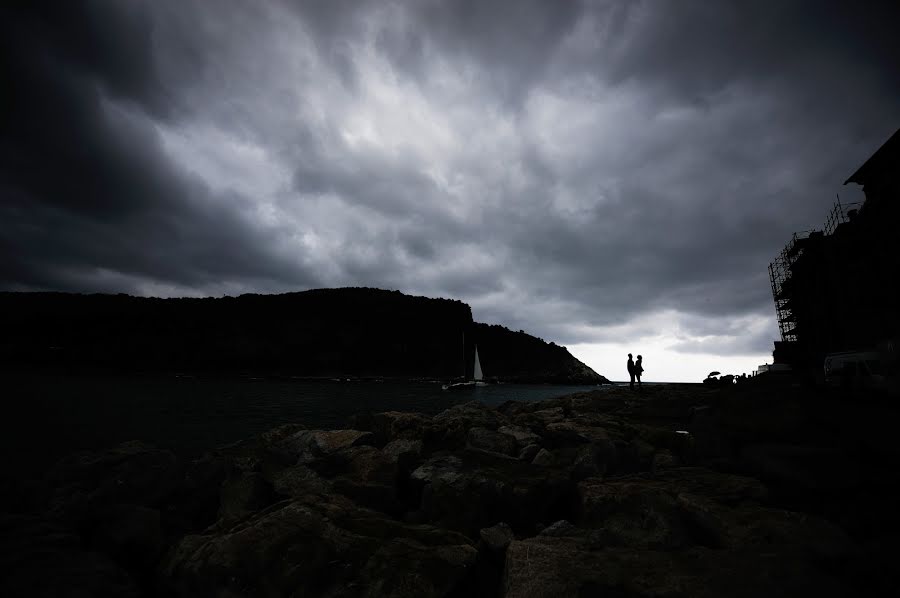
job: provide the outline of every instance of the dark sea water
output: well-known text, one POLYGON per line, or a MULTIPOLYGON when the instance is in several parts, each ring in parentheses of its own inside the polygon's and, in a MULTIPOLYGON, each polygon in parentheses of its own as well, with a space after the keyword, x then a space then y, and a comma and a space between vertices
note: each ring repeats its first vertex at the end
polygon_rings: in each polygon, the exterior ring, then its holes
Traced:
POLYGON ((252 436, 284 423, 299 422, 311 428, 337 428, 347 426, 349 418, 357 413, 397 410, 435 414, 451 406, 473 400, 496 406, 508 400, 540 400, 587 390, 597 390, 597 386, 497 385, 443 391, 439 382, 345 382, 233 377, 87 375, 5 372, 3 407, 5 416, 0 432, 5 471, 13 473, 43 469, 60 457, 75 451, 101 449, 129 440, 140 440, 191 458, 211 448, 252 436))

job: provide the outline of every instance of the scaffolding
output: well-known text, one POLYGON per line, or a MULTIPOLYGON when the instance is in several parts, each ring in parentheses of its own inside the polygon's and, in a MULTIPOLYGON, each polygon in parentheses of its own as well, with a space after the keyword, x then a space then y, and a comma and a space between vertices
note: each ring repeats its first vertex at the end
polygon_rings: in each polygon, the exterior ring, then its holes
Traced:
POLYGON ((792 310, 790 285, 791 281, 791 268, 803 252, 804 241, 813 231, 806 231, 798 233, 794 233, 790 241, 776 258, 769 266, 770 277, 772 292, 776 307, 777 319, 782 341, 787 342, 793 342, 797 340, 796 329, 796 320, 792 310))
POLYGON ((803 253, 810 236, 830 236, 837 230, 839 226, 849 221, 860 206, 860 202, 842 203, 838 195, 837 200, 829 213, 823 231, 810 230, 793 234, 791 239, 782 251, 769 266, 769 271, 773 297, 775 302, 778 323, 782 341, 787 342, 797 341, 797 324, 795 315, 792 308, 791 299, 793 294, 791 274, 793 265, 803 253))
POLYGON ((851 212, 855 212, 861 204, 861 202, 842 203, 838 195, 837 200, 830 212, 826 221, 824 231, 825 235, 829 235, 833 234, 837 227, 844 223, 849 221, 851 212))

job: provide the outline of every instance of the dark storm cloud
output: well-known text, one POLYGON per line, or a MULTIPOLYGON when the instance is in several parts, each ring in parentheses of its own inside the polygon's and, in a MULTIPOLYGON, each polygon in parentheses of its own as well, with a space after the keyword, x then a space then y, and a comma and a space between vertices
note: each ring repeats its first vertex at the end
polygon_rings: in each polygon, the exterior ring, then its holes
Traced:
POLYGON ((10 258, 0 266, 3 287, 210 293, 362 284, 466 300, 480 319, 530 331, 561 343, 615 342, 616 337, 665 334, 672 350, 684 353, 748 354, 769 351, 775 329, 766 267, 794 231, 821 226, 837 192, 855 197, 839 184, 900 125, 900 53, 891 28, 899 11, 893 3, 868 3, 865 10, 838 2, 381 2, 317 1, 222 2, 14 4, 2 9, 4 93, 0 246, 10 258))
POLYGON ((180 171, 162 152, 152 118, 165 120, 177 110, 171 92, 161 85, 154 65, 147 6, 87 2, 83 3, 25 3, 8 5, 3 16, 3 74, 5 94, 2 134, 2 226, 0 238, 6 254, 2 275, 7 287, 18 288, 92 290, 141 292, 141 279, 187 290, 242 276, 260 285, 312 282, 295 265, 270 252, 262 242, 262 234, 244 220, 245 198, 212 194, 205 184, 180 171), (97 276, 102 270, 115 274, 111 277, 97 276))

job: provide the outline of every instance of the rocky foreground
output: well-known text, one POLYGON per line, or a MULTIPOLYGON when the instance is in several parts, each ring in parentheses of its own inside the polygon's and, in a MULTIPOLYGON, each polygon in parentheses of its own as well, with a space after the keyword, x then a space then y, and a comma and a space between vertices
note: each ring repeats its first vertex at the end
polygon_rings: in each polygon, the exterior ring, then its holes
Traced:
POLYGON ((747 383, 734 388, 648 387, 640 394, 617 388, 533 403, 507 403, 495 409, 471 402, 432 416, 393 412, 358 417, 345 430, 310 430, 295 422, 185 463, 170 452, 135 443, 64 459, 38 480, 4 493, 0 518, 0 596, 375 596, 418 597, 441 596, 846 596, 891 591, 892 550, 898 540, 897 496, 893 489, 898 452, 894 434, 896 407, 864 398, 822 395, 818 390, 747 383))

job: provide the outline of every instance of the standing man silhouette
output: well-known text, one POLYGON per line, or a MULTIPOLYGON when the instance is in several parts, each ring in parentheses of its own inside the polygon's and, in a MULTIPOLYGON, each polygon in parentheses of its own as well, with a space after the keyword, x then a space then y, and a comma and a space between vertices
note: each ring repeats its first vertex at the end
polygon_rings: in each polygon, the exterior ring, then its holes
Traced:
POLYGON ((632 357, 631 353, 628 354, 627 368, 630 378, 630 389, 634 390, 635 374, 635 364, 632 357))
POLYGON ((638 388, 642 390, 641 376, 644 369, 642 366, 642 356, 638 354, 637 360, 633 367, 634 377, 636 377, 638 384, 638 388))

